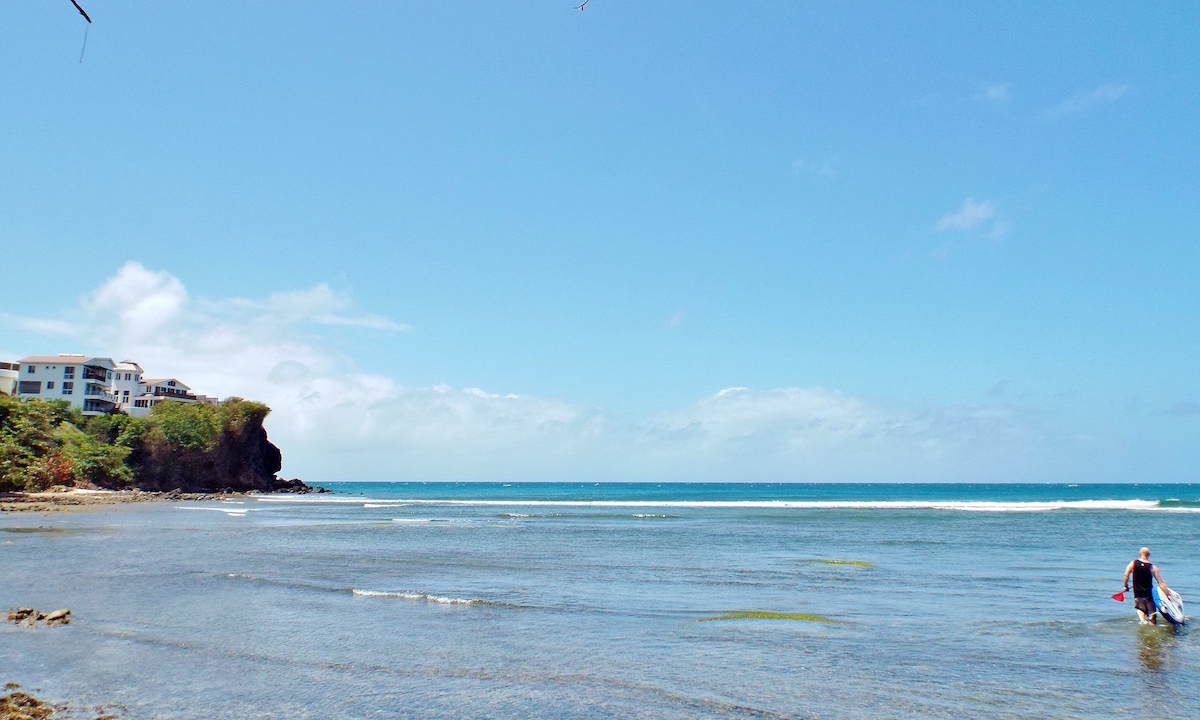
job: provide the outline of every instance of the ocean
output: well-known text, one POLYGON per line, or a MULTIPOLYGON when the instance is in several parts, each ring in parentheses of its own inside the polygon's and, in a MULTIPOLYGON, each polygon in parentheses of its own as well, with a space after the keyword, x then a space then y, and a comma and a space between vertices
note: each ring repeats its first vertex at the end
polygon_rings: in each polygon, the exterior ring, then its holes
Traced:
POLYGON ((331 495, 244 497, 227 502, 130 504, 74 513, 0 515, 0 607, 72 608, 70 627, 29 629, 0 624, 0 680, 77 707, 117 704, 129 718, 1105 718, 1123 714, 1172 718, 1200 717, 1200 639, 1187 630, 1138 627, 1131 602, 1114 603, 1125 566, 1145 544, 1171 588, 1200 604, 1200 485, 892 485, 335 483, 331 495))

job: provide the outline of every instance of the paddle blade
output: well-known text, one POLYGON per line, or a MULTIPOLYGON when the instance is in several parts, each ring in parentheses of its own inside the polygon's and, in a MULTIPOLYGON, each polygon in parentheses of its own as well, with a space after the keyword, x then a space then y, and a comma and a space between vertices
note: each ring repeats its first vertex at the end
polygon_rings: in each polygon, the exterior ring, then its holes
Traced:
POLYGON ((1114 601, 1122 603, 1125 602, 1124 591, 1111 595, 1114 601))

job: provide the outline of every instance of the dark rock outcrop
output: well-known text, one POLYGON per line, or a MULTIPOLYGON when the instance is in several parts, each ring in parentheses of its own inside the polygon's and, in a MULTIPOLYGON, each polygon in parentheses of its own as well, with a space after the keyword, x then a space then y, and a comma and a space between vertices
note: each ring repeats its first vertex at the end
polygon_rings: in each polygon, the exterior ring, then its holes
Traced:
POLYGON ((315 486, 309 486, 296 477, 290 480, 278 479, 274 487, 272 487, 271 492, 300 494, 315 493, 330 493, 331 491, 326 488, 315 486))
POLYGON ((182 447, 177 445, 161 445, 145 449, 129 458, 134 474, 133 487, 141 490, 165 492, 175 490, 187 493, 218 492, 274 491, 277 486, 286 485, 276 475, 283 463, 280 449, 270 442, 260 419, 253 419, 236 428, 225 428, 211 449, 182 447))

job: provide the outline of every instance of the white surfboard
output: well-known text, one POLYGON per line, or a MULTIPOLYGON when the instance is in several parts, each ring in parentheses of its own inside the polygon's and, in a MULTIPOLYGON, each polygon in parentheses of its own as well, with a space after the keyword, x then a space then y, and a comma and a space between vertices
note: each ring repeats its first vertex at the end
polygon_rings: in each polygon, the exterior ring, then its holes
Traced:
POLYGON ((1161 593, 1159 587, 1155 586, 1152 590, 1153 599, 1160 613, 1166 620, 1174 625, 1183 625, 1186 621, 1183 600, 1179 594, 1172 590, 1165 595, 1161 593))

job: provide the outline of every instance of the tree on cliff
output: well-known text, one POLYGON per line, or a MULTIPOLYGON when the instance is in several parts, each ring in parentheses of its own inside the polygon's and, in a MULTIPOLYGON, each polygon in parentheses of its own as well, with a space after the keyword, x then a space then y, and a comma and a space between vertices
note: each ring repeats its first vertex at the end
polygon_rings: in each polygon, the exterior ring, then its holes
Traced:
POLYGON ((152 408, 148 418, 141 419, 119 414, 85 417, 62 401, 21 400, 0 396, 0 491, 37 491, 56 485, 199 492, 228 489, 237 491, 274 489, 282 483, 276 476, 282 464, 278 448, 269 442, 262 422, 271 410, 264 405, 232 397, 217 406, 166 401, 152 408))

